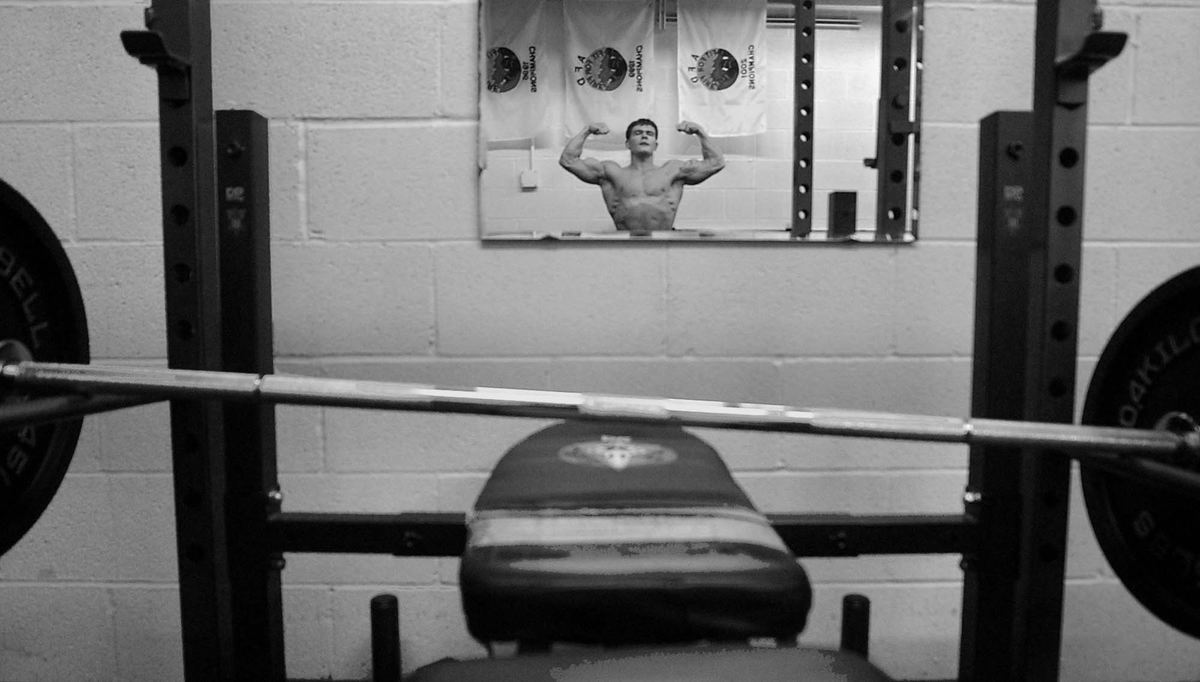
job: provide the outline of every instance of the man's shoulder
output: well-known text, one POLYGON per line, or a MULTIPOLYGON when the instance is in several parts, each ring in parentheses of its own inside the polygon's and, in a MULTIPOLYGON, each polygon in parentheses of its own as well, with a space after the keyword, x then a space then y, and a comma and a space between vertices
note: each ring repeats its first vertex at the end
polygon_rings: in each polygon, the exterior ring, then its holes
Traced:
POLYGON ((622 170, 621 166, 617 163, 611 160, 603 160, 592 158, 584 159, 584 163, 604 177, 610 178, 620 174, 622 170))

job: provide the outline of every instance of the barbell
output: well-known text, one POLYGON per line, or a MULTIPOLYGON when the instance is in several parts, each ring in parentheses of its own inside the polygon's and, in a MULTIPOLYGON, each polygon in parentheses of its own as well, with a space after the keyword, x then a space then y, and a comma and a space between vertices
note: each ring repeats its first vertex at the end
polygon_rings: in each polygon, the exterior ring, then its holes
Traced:
MULTIPOLYGON (((284 375, 35 362, 19 340, 0 340, 0 399, 18 389, 147 397, 158 400, 187 399, 408 411, 423 411, 520 417, 666 423, 684 426, 982 445, 1047 448, 1079 458, 1110 461, 1113 455, 1136 456, 1176 465, 1200 462, 1200 432, 1186 415, 1178 414, 1155 430, 974 418, 965 418, 778 405, 489 387, 442 387, 424 384, 284 375)), ((58 420, 57 409, 48 406, 43 415, 17 415, 10 419, 0 411, 0 427, 58 420)))
POLYGON ((60 485, 76 446, 82 415, 166 399, 196 399, 564 419, 620 420, 700 427, 1002 446, 1079 459, 1088 513, 1104 553, 1132 594, 1167 623, 1200 638, 1200 431, 1190 415, 1200 415, 1196 386, 1200 379, 1200 267, 1182 273, 1156 289, 1127 316, 1105 348, 1090 383, 1081 425, 891 413, 683 399, 481 387, 454 388, 423 384, 90 364, 86 319, 78 283, 58 239, 33 208, 17 195, 0 199, 0 556, 16 543, 42 513, 60 485))

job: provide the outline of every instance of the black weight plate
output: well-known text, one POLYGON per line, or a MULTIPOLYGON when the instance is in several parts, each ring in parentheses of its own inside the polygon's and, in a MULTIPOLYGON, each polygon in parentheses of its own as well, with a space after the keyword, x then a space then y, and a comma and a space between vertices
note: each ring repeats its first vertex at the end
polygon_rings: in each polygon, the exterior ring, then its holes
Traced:
MULTIPOLYGON (((57 237, 35 208, 9 185, 0 180, 0 340, 17 340, 29 350, 36 361, 86 363, 90 360, 87 327, 82 297, 74 272, 57 237)), ((4 554, 33 526, 58 489, 70 463, 83 421, 73 420, 0 432, 0 555, 4 554)), ((25 399, 26 394, 4 394, 4 401, 25 399)))
MULTIPOLYGON (((1122 583, 1155 616, 1182 632, 1200 638, 1200 496, 1163 485, 1129 478, 1085 463, 1081 465, 1083 490, 1089 517, 1101 548, 1122 583)), ((1081 420, 1088 424, 1156 429, 1162 417, 1174 411, 1200 416, 1200 267, 1181 273, 1158 287, 1133 308, 1105 347, 1091 380, 1081 420)))

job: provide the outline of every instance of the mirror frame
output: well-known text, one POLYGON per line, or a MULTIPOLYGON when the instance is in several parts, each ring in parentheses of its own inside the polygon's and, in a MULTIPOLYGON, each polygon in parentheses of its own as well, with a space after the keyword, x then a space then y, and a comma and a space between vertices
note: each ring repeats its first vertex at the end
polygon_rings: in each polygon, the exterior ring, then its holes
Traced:
MULTIPOLYGON (((483 197, 480 192, 480 239, 485 242, 517 242, 540 241, 735 242, 825 244, 914 243, 919 236, 920 99, 923 64, 923 32, 924 0, 789 0, 768 2, 768 23, 794 24, 793 142, 790 228, 773 231, 671 229, 646 232, 539 232, 484 234, 483 197), (862 161, 877 172, 875 230, 859 232, 853 224, 835 229, 832 218, 824 231, 813 229, 813 156, 815 108, 816 34, 818 9, 880 7, 880 86, 877 111, 875 156, 862 161)), ((655 0, 657 20, 663 24, 673 18, 666 5, 674 0, 655 0)), ((487 142, 481 139, 481 153, 487 154, 487 142)), ((490 0, 480 0, 481 22, 484 3, 490 0)))

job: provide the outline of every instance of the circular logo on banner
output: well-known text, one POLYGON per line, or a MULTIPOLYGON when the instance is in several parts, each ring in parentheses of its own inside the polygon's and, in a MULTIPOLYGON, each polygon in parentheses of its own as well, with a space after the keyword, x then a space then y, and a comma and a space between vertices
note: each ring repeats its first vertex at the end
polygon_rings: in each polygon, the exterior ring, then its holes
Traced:
POLYGON ((522 64, 517 55, 507 47, 496 47, 488 50, 487 55, 489 66, 489 74, 487 82, 488 91, 500 93, 511 91, 520 82, 522 73, 522 64))
POLYGON ((708 89, 717 91, 729 88, 739 77, 739 63, 732 53, 722 48, 715 48, 706 51, 697 58, 696 69, 698 80, 708 89))
POLYGON ((584 441, 565 446, 559 450, 558 457, 567 463, 610 468, 619 471, 629 467, 635 467, 667 464, 676 460, 677 456, 675 451, 659 444, 634 442, 632 438, 627 436, 605 436, 599 441, 584 441))
POLYGON ((593 51, 584 61, 583 67, 584 73, 583 79, 594 88, 605 91, 612 91, 620 86, 628 73, 628 63, 621 53, 611 47, 605 47, 593 51))

